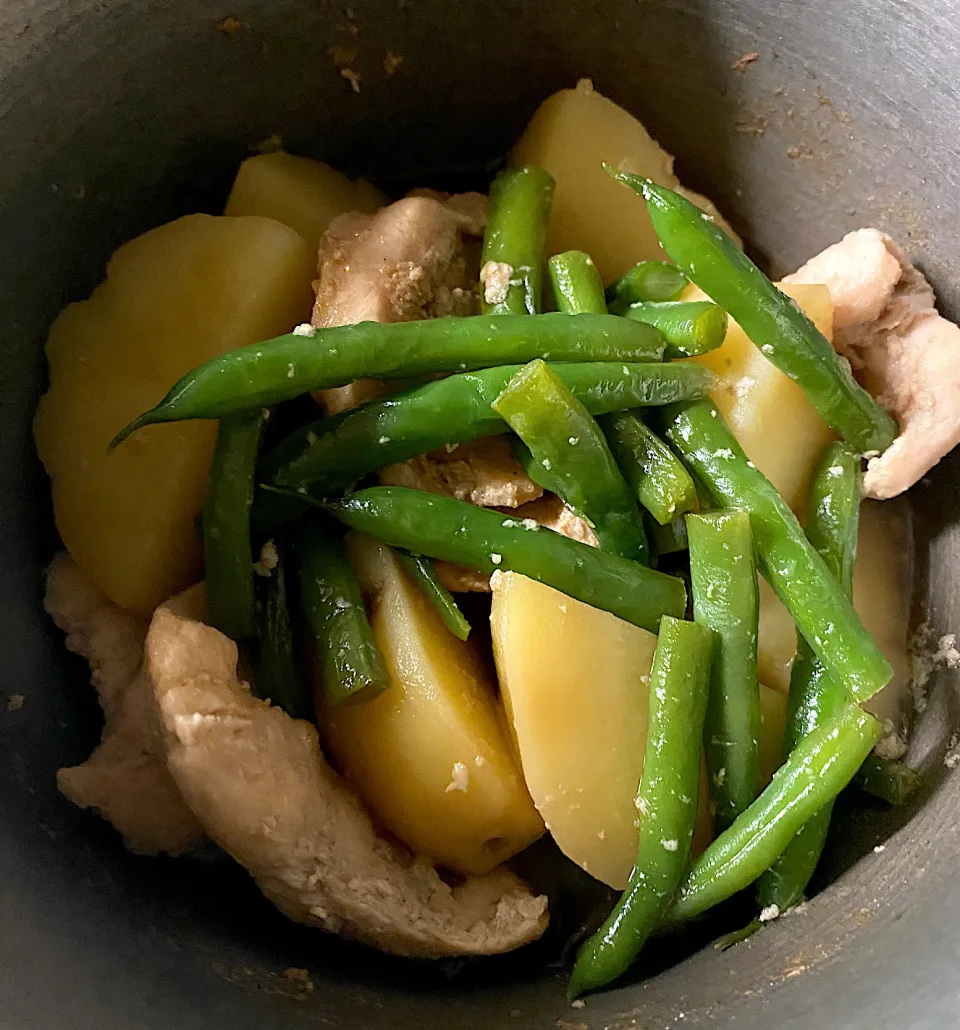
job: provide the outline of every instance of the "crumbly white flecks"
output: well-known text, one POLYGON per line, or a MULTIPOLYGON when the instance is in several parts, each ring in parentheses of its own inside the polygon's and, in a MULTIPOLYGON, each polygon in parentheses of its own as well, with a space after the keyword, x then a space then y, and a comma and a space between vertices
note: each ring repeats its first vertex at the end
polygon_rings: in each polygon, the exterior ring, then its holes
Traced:
POLYGON ((762 923, 774 920, 780 915, 779 905, 773 904, 764 908, 759 915, 759 921, 762 923))
POLYGON ((483 288, 483 297, 486 304, 499 304, 506 301, 509 291, 514 270, 510 264, 504 262, 488 261, 481 268, 479 278, 483 288))
POLYGON ((314 337, 318 329, 309 323, 304 323, 296 326, 292 331, 292 335, 303 337, 314 337))
POLYGON ((449 793, 455 791, 467 792, 469 783, 469 772, 467 766, 462 762, 456 762, 453 766, 451 774, 451 782, 445 787, 445 792, 449 793))
POLYGON ((256 575, 266 578, 270 576, 273 570, 276 569, 279 563, 279 554, 274 540, 270 539, 263 544, 261 548, 259 560, 253 566, 256 575))

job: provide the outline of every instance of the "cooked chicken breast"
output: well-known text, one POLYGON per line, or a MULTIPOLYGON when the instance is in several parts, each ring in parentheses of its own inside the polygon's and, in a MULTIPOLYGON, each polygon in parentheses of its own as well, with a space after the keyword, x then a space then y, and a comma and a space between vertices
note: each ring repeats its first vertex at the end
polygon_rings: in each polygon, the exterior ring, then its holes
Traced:
POLYGON ((255 698, 237 676, 237 646, 216 630, 161 607, 154 616, 146 641, 147 665, 165 728, 169 769, 181 793, 210 836, 250 872, 267 897, 292 919, 364 941, 395 954, 422 957, 487 954, 509 951, 540 936, 547 924, 546 898, 533 896, 521 880, 503 868, 450 888, 427 861, 412 858, 379 835, 354 793, 328 766, 321 753, 315 727, 255 698))
POLYGON ((932 288, 891 238, 875 229, 860 229, 822 252, 784 281, 827 284, 834 304, 834 346, 850 361, 860 382, 898 421, 900 434, 883 455, 871 457, 863 480, 867 496, 883 499, 894 497, 914 484, 960 441, 960 328, 937 313, 932 288))
POLYGON ((189 851, 203 840, 204 832, 181 797, 166 767, 161 727, 152 686, 142 667, 146 622, 111 603, 65 553, 53 560, 47 574, 45 608, 66 635, 66 647, 88 660, 105 718, 101 742, 84 764, 59 770, 57 781, 62 793, 80 807, 95 809, 119 831, 131 851, 144 854, 168 853, 174 855, 189 851))

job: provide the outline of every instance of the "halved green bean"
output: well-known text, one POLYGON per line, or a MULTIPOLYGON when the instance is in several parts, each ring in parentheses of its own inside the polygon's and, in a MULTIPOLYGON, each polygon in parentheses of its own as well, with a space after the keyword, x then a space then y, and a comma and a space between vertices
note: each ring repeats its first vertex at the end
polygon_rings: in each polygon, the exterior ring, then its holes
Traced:
MULTIPOLYGON (((260 480, 294 488, 306 486, 319 496, 338 492, 376 469, 444 446, 507 432, 509 427, 490 405, 523 366, 507 365, 453 376, 416 387, 406 392, 304 427, 280 443, 263 458, 258 473, 260 480)), ((706 396, 716 377, 694 363, 682 364, 590 362, 551 366, 566 386, 592 415, 625 408, 655 405, 706 396)))
POLYGON ((610 312, 622 315, 631 304, 639 302, 663 302, 675 300, 688 284, 688 279, 682 270, 672 263, 661 261, 643 261, 634 266, 617 279, 606 291, 606 299, 610 312))
POLYGON ((663 335, 667 343, 665 358, 680 358, 701 355, 717 349, 724 342, 727 328, 727 314, 723 309, 709 301, 633 303, 624 313, 626 317, 655 326, 663 335))
POLYGON ((688 549, 688 542, 684 517, 680 516, 663 526, 648 513, 645 519, 645 527, 653 556, 659 556, 677 553, 688 549))
POLYGON ((774 365, 799 384, 822 419, 861 452, 882 451, 891 444, 898 430, 892 418, 853 378, 848 364, 839 360, 836 351, 794 301, 781 292, 709 217, 682 196, 645 178, 606 167, 611 176, 644 197, 652 222, 668 254, 709 296, 731 314, 751 340, 774 365))
POLYGON ((336 528, 315 522, 303 527, 297 538, 297 552, 301 601, 307 622, 314 636, 326 702, 333 707, 370 700, 389 686, 389 677, 369 624, 360 587, 347 555, 342 535, 336 528))
POLYGON ((646 562, 648 558, 645 534, 638 507, 597 423, 545 362, 536 360, 524 367, 509 383, 493 404, 493 408, 513 429, 550 476, 549 487, 593 527, 601 548, 635 561, 646 562))
POLYGON ((677 516, 696 509, 698 504, 696 489, 691 476, 676 456, 634 412, 624 411, 602 417, 599 421, 619 466, 640 502, 661 525, 667 525, 677 516))
POLYGON ((769 868, 805 823, 846 786, 883 732, 882 724, 855 704, 848 703, 801 741, 764 791, 691 865, 663 922, 671 924, 691 919, 750 885, 765 869, 769 868))
POLYGON ((395 550, 395 554, 399 562, 417 584, 436 609, 446 627, 454 636, 463 641, 468 639, 471 627, 448 590, 441 583, 431 560, 421 555, 413 554, 403 550, 395 550))
POLYGON ((624 894, 601 928, 580 948, 568 990, 571 997, 599 988, 622 975, 628 969, 669 906, 683 875, 689 853, 697 814, 700 773, 700 749, 690 743, 701 739, 708 696, 713 634, 703 626, 666 617, 662 621, 650 677, 649 722, 642 777, 636 803, 640 815, 636 863, 624 894))
MULTIPOLYGON (((851 598, 861 494, 860 459, 855 450, 842 441, 826 445, 811 482, 806 534, 847 597, 851 598)), ((791 675, 784 745, 789 753, 809 732, 841 707, 846 694, 843 682, 830 674, 816 657, 804 638, 800 637, 791 675)), ((833 803, 824 806, 800 831, 774 865, 758 881, 758 904, 762 910, 775 905, 779 911, 785 911, 800 901, 814 872, 827 837, 833 803)))
POLYGON ((555 304, 558 310, 569 314, 602 313, 606 310, 602 281, 592 259, 583 251, 571 250, 549 258, 548 268, 555 304))
POLYGON ((919 774, 901 761, 893 761, 882 758, 876 754, 871 754, 866 759, 855 777, 856 784, 863 790, 893 805, 903 805, 919 788, 923 780, 919 774))
POLYGON ((759 607, 756 562, 749 514, 742 511, 723 511, 685 516, 689 544, 694 620, 714 631, 715 643, 704 742, 704 750, 711 793, 715 804, 715 824, 719 831, 727 828, 755 799, 760 788, 758 753, 760 718, 759 685, 757 675, 757 648, 759 607))
POLYGON ((275 545, 278 551, 278 562, 268 577, 258 577, 257 634, 256 658, 253 687, 257 695, 281 707, 294 718, 313 719, 313 706, 311 692, 299 664, 290 615, 287 576, 289 549, 282 541, 275 545))
POLYGON ((206 419, 253 411, 319 389, 340 386, 364 377, 397 378, 436 372, 453 372, 532 360, 537 357, 559 361, 657 361, 663 356, 664 340, 654 327, 609 315, 571 316, 559 312, 536 316, 488 316, 448 317, 388 324, 370 322, 313 330, 309 336, 295 333, 236 349, 206 362, 183 377, 157 406, 137 418, 120 432, 111 445, 116 446, 141 426, 187 419, 206 419))
POLYGON ((348 525, 395 546, 491 574, 498 570, 519 572, 597 608, 607 610, 629 622, 655 632, 664 614, 681 618, 686 608, 686 588, 681 580, 560 535, 527 519, 516 519, 454 499, 403 487, 374 487, 320 505, 348 525))
POLYGON ((726 508, 740 508, 749 511, 761 570, 793 618, 794 622, 824 666, 844 684, 851 700, 866 701, 892 678, 892 669, 824 561, 812 546, 785 501, 747 457, 711 402, 695 401, 665 408, 666 434, 697 477, 703 480, 717 504, 726 508))
POLYGON ((496 176, 490 188, 486 227, 481 258, 481 279, 483 286, 483 309, 485 314, 534 314, 540 311, 543 262, 547 230, 555 185, 554 178, 537 166, 524 166, 519 168, 504 170, 496 176), (500 288, 484 274, 490 263, 509 267, 501 269, 507 281, 500 288))
POLYGON ((255 635, 254 573, 251 544, 250 517, 255 485, 254 472, 266 413, 261 410, 254 414, 221 419, 212 463, 206 504, 203 515, 204 561, 206 582, 208 622, 235 641, 255 635))

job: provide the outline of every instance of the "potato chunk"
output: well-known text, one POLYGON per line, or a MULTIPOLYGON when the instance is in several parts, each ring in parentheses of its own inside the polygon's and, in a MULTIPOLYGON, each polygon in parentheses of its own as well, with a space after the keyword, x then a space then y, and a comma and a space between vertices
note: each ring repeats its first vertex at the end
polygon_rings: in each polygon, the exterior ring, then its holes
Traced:
POLYGON ((400 567, 389 548, 368 537, 353 533, 348 536, 349 552, 365 595, 370 598, 372 628, 391 677, 391 687, 372 701, 325 712, 322 719, 330 748, 346 775, 382 823, 415 852, 465 874, 484 874, 540 837, 544 829, 513 756, 503 714, 488 675, 471 645, 460 642, 444 627, 434 607, 400 567))
MULTIPOLYGON (((527 785, 549 829, 563 853, 596 878, 618 889, 625 887, 636 858, 637 839, 635 799, 642 771, 647 732, 649 674, 657 639, 655 635, 518 574, 509 572, 492 576, 492 635, 501 689, 527 785)), ((697 836, 700 847, 710 837, 706 804, 702 804, 697 836)))
MULTIPOLYGON (((512 152, 511 164, 537 164, 555 177, 556 185, 547 242, 547 255, 578 248, 590 254, 606 284, 640 260, 661 260, 665 257, 642 200, 627 188, 611 179, 601 166, 606 162, 618 169, 647 176, 659 184, 676 190, 680 186, 673 172, 673 159, 629 112, 594 90, 591 82, 583 78, 574 89, 561 90, 546 99, 538 108, 512 152)), ((681 190, 690 200, 719 219, 716 210, 704 197, 681 190)))
POLYGON ((72 558, 117 606, 144 614, 201 577, 201 547, 193 522, 204 500, 216 422, 186 422, 145 428, 111 453, 108 442, 133 417, 158 402, 181 375, 216 354, 284 332, 309 315, 315 254, 291 229, 264 218, 221 218, 194 214, 155 229, 121 247, 109 261, 106 280, 88 300, 68 306, 53 324, 47 346, 51 384, 40 405, 35 424, 37 448, 51 478, 57 528, 72 558))
POLYGON ((249 158, 242 163, 235 179, 225 210, 227 216, 254 215, 272 218, 294 229, 316 250, 323 234, 334 217, 349 211, 373 213, 387 202, 386 196, 365 180, 353 181, 324 163, 278 151, 249 158))

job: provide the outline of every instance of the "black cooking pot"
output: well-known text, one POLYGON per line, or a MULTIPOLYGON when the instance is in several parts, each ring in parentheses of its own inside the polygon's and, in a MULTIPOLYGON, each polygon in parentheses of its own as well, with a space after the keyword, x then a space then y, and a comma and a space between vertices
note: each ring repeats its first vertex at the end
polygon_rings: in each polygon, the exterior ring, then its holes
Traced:
MULTIPOLYGON (((277 132, 291 149, 370 177, 395 194, 413 185, 482 185, 541 98, 583 76, 639 116, 677 159, 684 182, 711 195, 773 273, 790 269, 852 227, 877 224, 900 240, 937 286, 945 311, 960 317, 960 7, 955 0, 756 0, 573 0, 554 6, 515 0, 350 0, 352 10, 326 0, 165 0, 5 0, 0 18, 0 446, 3 694, 24 696, 0 712, 3 825, 0 848, 0 1025, 21 1030, 110 1030, 335 1026, 370 1029, 537 1027, 927 1028, 960 1026, 960 838, 957 823, 960 782, 941 768, 953 689, 935 689, 914 755, 936 772, 900 830, 879 809, 842 807, 840 842, 825 862, 829 885, 806 907, 729 952, 707 949, 660 973, 668 946, 649 948, 635 983, 572 1008, 564 1001, 562 976, 520 956, 451 968, 402 963, 292 925, 273 912, 242 872, 220 858, 167 861, 128 856, 106 824, 69 806, 55 791, 54 770, 85 758, 97 736, 97 710, 84 667, 70 659, 41 609, 41 570, 55 547, 46 483, 33 453, 29 424, 43 380, 42 340, 59 307, 94 287, 114 246, 185 211, 220 209, 232 173, 251 145, 277 132), (360 93, 338 74, 336 46, 354 52, 360 93), (383 70, 387 51, 403 59, 392 77, 383 70), (308 969, 309 982, 282 973, 288 966, 308 969)), ((938 634, 960 626, 960 576, 956 562, 957 461, 948 461, 914 492, 920 604, 938 634)))

